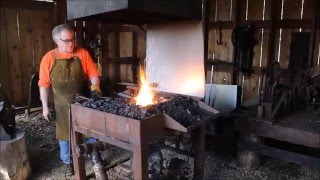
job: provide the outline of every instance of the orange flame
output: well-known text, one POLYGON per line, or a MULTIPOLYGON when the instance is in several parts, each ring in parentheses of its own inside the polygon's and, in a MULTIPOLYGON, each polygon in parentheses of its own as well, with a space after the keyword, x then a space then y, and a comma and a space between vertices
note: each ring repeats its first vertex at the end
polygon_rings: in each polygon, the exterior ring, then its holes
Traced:
POLYGON ((149 105, 154 104, 154 103, 153 99, 154 95, 150 87, 148 82, 147 82, 144 70, 141 68, 139 69, 140 75, 140 83, 141 87, 140 87, 138 95, 135 97, 136 103, 136 105, 146 106, 149 105))

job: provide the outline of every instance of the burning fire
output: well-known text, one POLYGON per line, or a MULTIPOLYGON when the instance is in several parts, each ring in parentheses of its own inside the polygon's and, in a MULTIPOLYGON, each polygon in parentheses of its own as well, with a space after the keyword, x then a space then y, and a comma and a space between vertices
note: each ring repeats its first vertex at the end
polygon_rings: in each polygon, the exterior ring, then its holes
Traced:
POLYGON ((144 70, 140 67, 139 71, 140 73, 140 86, 141 84, 138 95, 135 97, 136 103, 136 105, 146 106, 149 105, 154 104, 153 98, 154 96, 154 94, 151 89, 149 85, 149 82, 147 82, 144 70))

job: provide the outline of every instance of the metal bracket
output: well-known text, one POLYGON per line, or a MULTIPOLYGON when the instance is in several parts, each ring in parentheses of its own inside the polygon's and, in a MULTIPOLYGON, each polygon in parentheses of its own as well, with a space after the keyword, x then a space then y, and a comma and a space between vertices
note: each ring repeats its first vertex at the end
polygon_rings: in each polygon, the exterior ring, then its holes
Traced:
POLYGON ((219 27, 219 40, 217 40, 217 44, 219 45, 223 45, 222 36, 222 25, 221 21, 218 21, 219 27))

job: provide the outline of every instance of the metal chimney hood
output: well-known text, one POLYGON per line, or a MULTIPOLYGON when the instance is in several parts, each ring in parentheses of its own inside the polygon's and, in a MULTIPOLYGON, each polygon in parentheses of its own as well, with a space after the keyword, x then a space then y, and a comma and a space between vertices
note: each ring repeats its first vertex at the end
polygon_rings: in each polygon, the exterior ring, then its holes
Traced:
POLYGON ((68 20, 78 19, 85 20, 94 20, 113 23, 138 24, 144 24, 148 23, 161 22, 191 19, 197 20, 201 20, 202 16, 202 0, 67 0, 67 10, 68 20))

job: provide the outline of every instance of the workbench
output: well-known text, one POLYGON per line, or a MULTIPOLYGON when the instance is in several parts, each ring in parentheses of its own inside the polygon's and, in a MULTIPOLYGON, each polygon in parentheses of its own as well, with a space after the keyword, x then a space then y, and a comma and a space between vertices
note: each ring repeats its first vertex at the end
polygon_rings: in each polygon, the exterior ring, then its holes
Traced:
POLYGON ((238 144, 238 151, 247 150, 258 154, 272 157, 309 167, 320 168, 320 120, 319 115, 309 110, 303 110, 297 111, 283 117, 280 117, 274 121, 264 119, 260 119, 253 116, 238 118, 235 121, 235 127, 242 136, 246 136, 253 135, 261 139, 265 138, 278 141, 283 147, 286 142, 288 147, 291 146, 290 150, 272 146, 267 144, 262 140, 249 141, 250 138, 241 138, 238 144))

